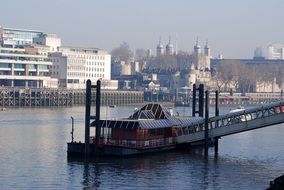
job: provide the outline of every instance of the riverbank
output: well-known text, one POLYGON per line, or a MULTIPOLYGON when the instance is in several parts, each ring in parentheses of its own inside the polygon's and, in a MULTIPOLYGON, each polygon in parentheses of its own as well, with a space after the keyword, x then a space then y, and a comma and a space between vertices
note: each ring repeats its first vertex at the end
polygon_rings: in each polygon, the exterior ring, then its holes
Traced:
MULTIPOLYGON (((60 107, 78 105, 85 105, 85 90, 53 89, 26 88, 24 89, 18 88, 0 87, 0 107, 43 107, 58 106, 60 107)), ((101 105, 121 105, 136 104, 143 103, 144 99, 144 94, 140 91, 120 91, 106 90, 102 90, 101 95, 101 105)), ((95 97, 95 92, 92 92, 92 96, 95 97)))

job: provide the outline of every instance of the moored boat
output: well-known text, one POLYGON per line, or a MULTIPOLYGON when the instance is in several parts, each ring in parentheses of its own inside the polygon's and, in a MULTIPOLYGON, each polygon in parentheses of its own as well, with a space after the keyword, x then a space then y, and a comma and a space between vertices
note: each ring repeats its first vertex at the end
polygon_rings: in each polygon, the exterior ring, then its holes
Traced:
MULTIPOLYGON (((234 118, 235 119, 231 121, 235 122, 243 122, 249 120, 253 119, 251 118, 253 117, 249 114, 246 114, 245 113, 241 114, 239 115, 241 116, 234 118)), ((242 106, 238 106, 237 108, 229 111, 229 113, 235 113, 239 112, 241 113, 245 111, 245 108, 242 106)))

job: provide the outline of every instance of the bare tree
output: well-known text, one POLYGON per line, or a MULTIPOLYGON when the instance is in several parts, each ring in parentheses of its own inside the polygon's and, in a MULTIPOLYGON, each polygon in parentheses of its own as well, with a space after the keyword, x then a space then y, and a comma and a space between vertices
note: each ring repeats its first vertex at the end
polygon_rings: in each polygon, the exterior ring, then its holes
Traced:
POLYGON ((234 61, 236 60, 223 60, 225 61, 221 61, 221 63, 217 65, 216 69, 218 74, 217 75, 219 81, 223 81, 224 85, 225 92, 230 90, 229 88, 231 84, 233 84, 234 81, 238 81, 237 80, 239 76, 238 69, 238 64, 242 64, 239 62, 234 61))
POLYGON ((223 74, 222 73, 217 71, 215 75, 216 76, 212 76, 214 77, 212 78, 215 83, 217 88, 218 88, 218 92, 219 90, 220 92, 223 87, 225 83, 223 79, 222 80, 222 76, 219 76, 223 74))
POLYGON ((123 42, 119 47, 115 48, 111 51, 111 54, 114 60, 117 61, 121 61, 130 62, 133 57, 133 53, 130 48, 128 44, 125 42, 123 42))
POLYGON ((284 82, 284 65, 276 64, 245 64, 239 61, 233 60, 222 60, 216 67, 216 74, 213 79, 218 87, 219 88, 224 88, 225 91, 229 91, 229 87, 234 87, 237 91, 244 92, 253 92, 255 85, 259 82, 263 83, 265 89, 265 84, 273 82, 275 78, 277 83, 280 85, 284 82))

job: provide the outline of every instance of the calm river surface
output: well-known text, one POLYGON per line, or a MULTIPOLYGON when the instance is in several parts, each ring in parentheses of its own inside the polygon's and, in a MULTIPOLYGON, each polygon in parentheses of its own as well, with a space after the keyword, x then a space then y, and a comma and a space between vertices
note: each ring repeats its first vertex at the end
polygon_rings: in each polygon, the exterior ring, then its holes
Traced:
MULTIPOLYGON (((18 108, 0 112, 0 189, 6 190, 11 189, 127 189, 243 189, 264 189, 268 187, 270 181, 284 173, 284 124, 224 137, 219 140, 219 153, 217 157, 214 156, 214 150, 210 148, 209 157, 206 161, 201 150, 196 149, 189 151, 173 151, 138 157, 95 160, 88 164, 80 161, 72 161, 67 159, 66 148, 66 143, 71 140, 71 116, 75 117, 75 141, 83 140, 84 127, 84 107, 71 107, 67 108, 18 108)), ((134 107, 102 108, 101 117, 115 118, 120 116, 125 117, 133 113, 134 107)), ((176 108, 174 112, 189 115, 190 108, 176 108)), ((223 107, 220 112, 226 112, 231 108, 223 107)))

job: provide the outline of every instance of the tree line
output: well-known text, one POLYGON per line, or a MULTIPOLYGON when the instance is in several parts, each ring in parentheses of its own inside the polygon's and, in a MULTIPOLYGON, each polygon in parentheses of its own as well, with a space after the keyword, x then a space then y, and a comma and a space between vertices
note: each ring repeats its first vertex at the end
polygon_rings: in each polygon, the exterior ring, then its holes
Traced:
POLYGON ((258 82, 264 83, 271 82, 275 79, 277 84, 281 85, 284 78, 283 73, 284 75, 284 65, 280 64, 246 64, 240 61, 234 60, 223 60, 215 66, 213 74, 213 79, 218 89, 222 89, 228 91, 233 87, 236 91, 241 92, 253 92, 255 84, 258 82))

